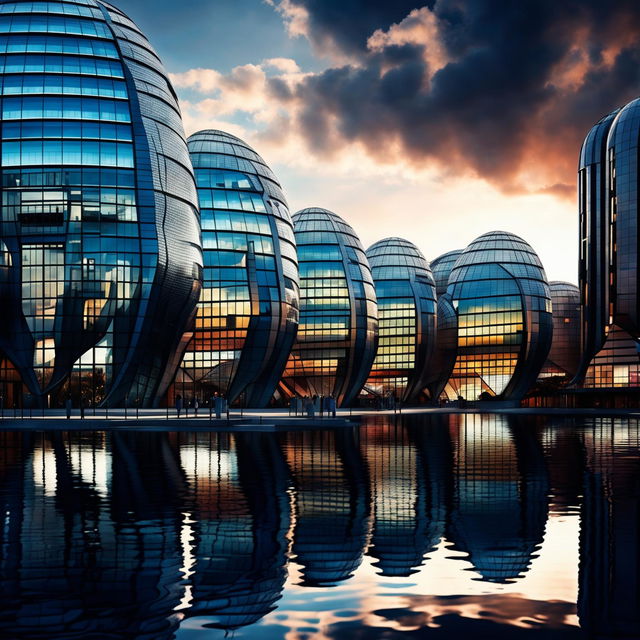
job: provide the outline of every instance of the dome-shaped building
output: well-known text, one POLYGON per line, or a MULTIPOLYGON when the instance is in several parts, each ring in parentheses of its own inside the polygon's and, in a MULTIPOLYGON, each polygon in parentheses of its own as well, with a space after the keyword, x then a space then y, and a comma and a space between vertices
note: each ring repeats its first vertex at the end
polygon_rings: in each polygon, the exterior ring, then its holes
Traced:
POLYGON ((430 265, 435 283, 437 296, 440 296, 446 293, 449 277, 455 263, 463 250, 456 250, 450 251, 439 256, 430 262, 430 265))
POLYGON ((369 378, 365 387, 366 391, 382 397, 390 393, 407 403, 416 402, 425 388, 436 345, 437 318, 435 284, 429 265, 421 252, 412 242, 399 238, 386 238, 372 245, 366 252, 375 285, 379 318, 379 345, 369 378))
POLYGON ((45 404, 47 396, 72 396, 74 403, 151 405, 160 399, 178 365, 181 336, 193 314, 199 293, 202 264, 195 185, 176 95, 156 53, 134 23, 113 6, 99 0, 71 0, 67 2, 0 2, 2 101, 2 175, 3 205, 0 226, 0 298, 3 310, 0 325, 0 348, 7 356, 1 376, 7 403, 21 403, 22 383, 37 403, 45 404))
POLYGON ((196 178, 200 205, 204 262, 203 287, 192 337, 186 349, 173 391, 186 398, 199 397, 206 400, 216 393, 223 395, 231 402, 238 401, 245 406, 258 407, 267 405, 275 390, 295 337, 298 318, 298 270, 293 227, 283 192, 275 176, 261 157, 242 140, 221 131, 207 130, 190 136, 188 143, 196 178))
POLYGON ((318 396, 334 396, 338 406, 349 406, 365 384, 375 357, 378 341, 378 315, 375 291, 368 261, 360 241, 351 226, 336 214, 321 208, 308 208, 296 213, 293 218, 300 273, 300 322, 298 335, 282 379, 281 388, 285 395, 318 396))
POLYGON ((481 397, 494 396, 513 401, 521 398, 536 380, 550 349, 553 331, 550 292, 545 273, 537 254, 526 242, 514 234, 501 231, 494 231, 481 236, 470 244, 459 257, 450 275, 447 293, 442 297, 451 302, 457 316, 458 333, 456 362, 445 391, 450 400, 460 396, 468 400, 476 400, 481 397))
POLYGON ((577 374, 580 358, 580 294, 577 286, 568 282, 554 281, 549 283, 552 302, 553 322, 553 337, 550 351, 540 377, 559 376, 571 379, 577 374))

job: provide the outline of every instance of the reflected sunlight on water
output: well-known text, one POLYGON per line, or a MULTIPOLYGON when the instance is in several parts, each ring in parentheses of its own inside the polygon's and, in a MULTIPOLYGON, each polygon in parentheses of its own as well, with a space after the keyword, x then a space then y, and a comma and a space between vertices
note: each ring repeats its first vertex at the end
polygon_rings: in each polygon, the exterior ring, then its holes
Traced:
POLYGON ((374 416, 357 429, 274 433, 0 433, 0 496, 5 520, 0 530, 1 638, 126 638, 190 640, 221 637, 297 640, 333 640, 387 638, 580 638, 637 634, 638 625, 639 432, 637 420, 510 417, 488 415, 410 416, 397 421, 374 416))

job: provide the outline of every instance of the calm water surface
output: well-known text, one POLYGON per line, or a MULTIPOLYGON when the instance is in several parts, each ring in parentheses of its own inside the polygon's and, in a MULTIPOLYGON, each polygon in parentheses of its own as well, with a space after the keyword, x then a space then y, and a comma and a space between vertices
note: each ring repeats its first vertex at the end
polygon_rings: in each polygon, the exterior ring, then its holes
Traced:
POLYGON ((640 439, 638 421, 619 419, 563 419, 461 415, 429 417, 410 416, 399 422, 376 417, 354 430, 281 433, 0 433, 0 497, 4 519, 0 531, 0 637, 21 639, 200 639, 321 640, 501 638, 554 640, 592 638, 640 637, 640 439))

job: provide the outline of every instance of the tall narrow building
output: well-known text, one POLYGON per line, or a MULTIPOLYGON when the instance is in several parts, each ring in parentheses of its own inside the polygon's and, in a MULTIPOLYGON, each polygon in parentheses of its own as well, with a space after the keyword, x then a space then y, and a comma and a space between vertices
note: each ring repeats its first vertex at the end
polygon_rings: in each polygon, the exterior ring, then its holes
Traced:
POLYGON ((640 292, 638 258, 640 235, 638 228, 638 146, 640 134, 640 98, 605 117, 590 130, 582 146, 578 178, 581 240, 580 249, 580 281, 582 312, 582 341, 583 357, 576 381, 588 389, 636 388, 640 386, 640 292))
POLYGON ((203 287, 193 331, 173 388, 173 395, 207 400, 216 393, 225 396, 230 403, 237 402, 244 406, 261 407, 267 405, 275 391, 296 334, 298 318, 298 269, 292 222, 280 184, 263 159, 243 141, 222 131, 208 130, 191 135, 188 143, 196 177, 201 214, 204 267, 203 287))
POLYGON ((369 264, 361 243, 354 230, 338 215, 322 208, 308 208, 296 213, 293 218, 300 272, 300 324, 298 335, 281 381, 281 392, 286 396, 333 396, 339 406, 349 406, 361 391, 370 372, 378 344, 378 313, 375 290, 369 264))

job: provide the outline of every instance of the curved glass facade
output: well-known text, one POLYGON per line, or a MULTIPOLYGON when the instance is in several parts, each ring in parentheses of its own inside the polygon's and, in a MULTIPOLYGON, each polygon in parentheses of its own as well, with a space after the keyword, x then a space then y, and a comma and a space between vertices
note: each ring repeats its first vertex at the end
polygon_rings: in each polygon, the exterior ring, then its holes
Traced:
POLYGON ((605 117, 590 130, 581 149, 579 176, 579 197, 581 238, 580 277, 582 309, 582 338, 583 356, 577 381, 589 388, 620 388, 640 386, 640 286, 638 282, 638 243, 640 239, 638 228, 638 149, 640 134, 640 100, 636 99, 605 117))
POLYGON ((441 255, 431 261, 430 265, 435 283, 437 296, 440 296, 446 293, 449 277, 455 263, 463 250, 454 250, 441 255))
POLYGON ((307 396, 333 396, 339 406, 348 406, 361 390, 369 374, 376 352, 378 340, 378 315, 374 285, 368 261, 360 241, 352 228, 336 214, 322 208, 309 208, 298 212, 293 217, 300 273, 300 324, 297 338, 283 376, 281 387, 284 394, 307 396))
POLYGON ((610 312, 610 224, 607 182, 607 161, 606 142, 612 124, 619 110, 617 109, 599 121, 588 133, 581 148, 579 161, 578 188, 580 241, 579 250, 579 278, 582 309, 581 330, 582 360, 578 378, 583 379, 591 358, 602 348, 605 341, 610 312))
POLYGON ((0 55, 2 130, 2 219, 0 223, 0 297, 3 302, 0 346, 14 366, 2 370, 3 392, 9 404, 20 403, 20 381, 40 403, 46 395, 72 396, 74 403, 149 405, 155 403, 168 385, 178 363, 182 333, 193 313, 199 292, 202 265, 195 186, 176 97, 158 57, 134 23, 112 6, 97 0, 74 0, 67 2, 0 2, 0 55))
POLYGON ((365 390, 379 396, 391 394, 405 402, 416 402, 425 388, 435 349, 437 322, 435 285, 429 265, 421 252, 412 242, 399 238, 387 238, 372 245, 366 252, 375 285, 379 318, 379 343, 377 352, 365 390))
POLYGON ((554 281, 549 283, 552 302, 553 320, 553 338, 550 351, 540 377, 557 376, 564 376, 570 379, 577 373, 580 357, 580 293, 577 286, 566 282, 554 281))
POLYGON ((538 376, 550 349, 553 332, 550 293, 544 270, 537 255, 525 241, 511 233, 497 231, 482 235, 468 246, 457 260, 450 276, 447 292, 444 297, 450 301, 457 315, 458 332, 456 364, 445 391, 450 400, 461 396, 469 401, 488 396, 497 396, 505 400, 518 400, 523 396, 538 376))
POLYGON ((205 401, 215 393, 226 396, 229 402, 237 401, 246 406, 260 407, 268 403, 276 388, 295 337, 298 318, 298 270, 293 226, 284 195, 277 179, 261 157, 242 140, 221 131, 209 130, 193 134, 188 141, 196 178, 200 205, 204 262, 203 287, 192 337, 183 358, 174 389, 186 399, 197 397, 205 401))

